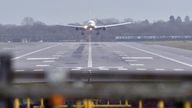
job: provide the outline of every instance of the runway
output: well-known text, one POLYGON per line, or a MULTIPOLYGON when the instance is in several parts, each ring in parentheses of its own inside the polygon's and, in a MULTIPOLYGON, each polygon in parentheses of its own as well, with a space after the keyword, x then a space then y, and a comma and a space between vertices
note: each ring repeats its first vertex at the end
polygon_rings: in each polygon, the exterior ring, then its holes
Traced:
POLYGON ((87 68, 91 68, 101 70, 131 70, 144 71, 148 70, 153 71, 170 71, 174 72, 191 71, 192 69, 192 51, 188 50, 181 49, 163 46, 157 45, 149 45, 140 43, 132 42, 90 42, 92 43, 84 42, 68 42, 58 43, 20 43, 14 44, 16 43, 9 43, 13 45, 6 47, 2 48, 3 51, 9 50, 9 51, 13 52, 14 56, 13 60, 14 62, 14 67, 16 71, 23 71, 26 69, 33 69, 34 71, 51 69, 60 68, 64 68, 74 70, 81 70, 87 68))

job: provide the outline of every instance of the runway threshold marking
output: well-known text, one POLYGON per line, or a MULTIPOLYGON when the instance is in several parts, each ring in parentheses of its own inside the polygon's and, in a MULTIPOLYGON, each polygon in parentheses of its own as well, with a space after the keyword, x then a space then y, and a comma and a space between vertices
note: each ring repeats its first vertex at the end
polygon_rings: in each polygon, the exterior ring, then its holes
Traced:
POLYGON ((154 58, 152 57, 122 57, 122 59, 132 59, 145 60, 149 60, 154 58))
POLYGON ((49 60, 45 61, 42 62, 46 63, 52 63, 56 61, 53 60, 49 60))
POLYGON ((51 65, 49 65, 36 65, 36 67, 47 67, 51 65))
POLYGON ((161 68, 157 68, 154 70, 159 71, 164 71, 166 69, 161 68))
POLYGON ((62 57, 62 55, 57 54, 55 55, 51 55, 54 57, 58 57, 56 58, 61 57, 62 57))
POLYGON ((80 69, 70 69, 75 71, 78 70, 82 70, 80 69))
POLYGON ((179 69, 176 68, 172 70, 177 71, 184 71, 184 69, 181 69, 177 68, 179 69))
POLYGON ((60 51, 55 54, 60 55, 66 54, 64 53, 66 52, 61 51, 60 51))
POLYGON ((55 60, 57 58, 27 58, 26 60, 32 61, 35 60, 55 60))
POLYGON ((138 60, 125 60, 125 62, 136 62, 138 60))
POLYGON ((82 67, 76 67, 72 69, 70 70, 80 70, 84 68, 82 67))
POLYGON ((154 55, 167 60, 181 64, 189 67, 192 67, 192 65, 178 60, 168 57, 155 53, 147 50, 142 49, 135 47, 128 45, 130 46, 124 45, 127 47, 141 51, 149 54, 154 55))
POLYGON ((47 47, 37 50, 27 53, 17 57, 13 58, 13 60, 16 60, 30 55, 36 53, 46 50, 51 48, 56 47, 62 44, 57 44, 55 45, 54 45, 47 47))
POLYGON ((137 68, 136 70, 140 71, 144 71, 148 69, 142 68, 137 68))
POLYGON ((109 70, 109 68, 105 67, 98 67, 100 71, 101 70, 109 70))
POLYGON ((144 66, 144 64, 129 64, 132 66, 144 66))
POLYGON ((32 71, 44 71, 44 69, 35 69, 32 71))
POLYGON ((129 70, 126 68, 122 67, 118 67, 118 70, 129 70))
POLYGON ((24 70, 16 70, 16 72, 24 72, 24 70))

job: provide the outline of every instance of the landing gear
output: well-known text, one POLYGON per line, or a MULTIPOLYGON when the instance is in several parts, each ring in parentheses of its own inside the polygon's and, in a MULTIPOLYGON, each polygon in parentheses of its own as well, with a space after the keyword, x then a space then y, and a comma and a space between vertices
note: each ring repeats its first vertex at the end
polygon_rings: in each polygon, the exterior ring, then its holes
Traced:
POLYGON ((96 35, 100 35, 100 32, 98 31, 97 30, 96 35))
POLYGON ((85 35, 85 33, 83 32, 81 32, 81 35, 85 35))

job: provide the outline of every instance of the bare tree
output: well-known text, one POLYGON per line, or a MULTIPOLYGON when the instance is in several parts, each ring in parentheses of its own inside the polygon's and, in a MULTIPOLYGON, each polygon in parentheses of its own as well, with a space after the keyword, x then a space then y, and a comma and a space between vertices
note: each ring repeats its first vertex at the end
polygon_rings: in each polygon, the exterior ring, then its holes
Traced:
POLYGON ((26 17, 22 20, 21 24, 23 25, 27 25, 31 26, 34 25, 34 21, 35 22, 33 18, 31 17, 26 17))
POLYGON ((174 16, 170 16, 169 18, 169 22, 173 24, 174 22, 175 24, 175 17, 174 16))
POLYGON ((176 20, 176 23, 180 23, 178 24, 182 23, 182 20, 180 16, 178 16, 176 20))
POLYGON ((190 23, 190 17, 188 16, 186 16, 184 20, 186 24, 187 23, 190 23))

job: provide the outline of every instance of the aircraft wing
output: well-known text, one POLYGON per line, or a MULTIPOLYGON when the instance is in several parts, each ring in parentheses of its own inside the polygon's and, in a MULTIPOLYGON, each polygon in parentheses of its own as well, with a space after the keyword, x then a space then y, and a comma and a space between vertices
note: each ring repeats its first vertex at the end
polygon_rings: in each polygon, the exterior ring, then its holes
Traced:
POLYGON ((64 25, 65 27, 69 27, 77 29, 84 29, 84 26, 78 25, 64 25))
POLYGON ((113 24, 109 25, 97 26, 96 29, 102 28, 106 28, 119 26, 130 24, 133 22, 126 22, 124 23, 113 24))

